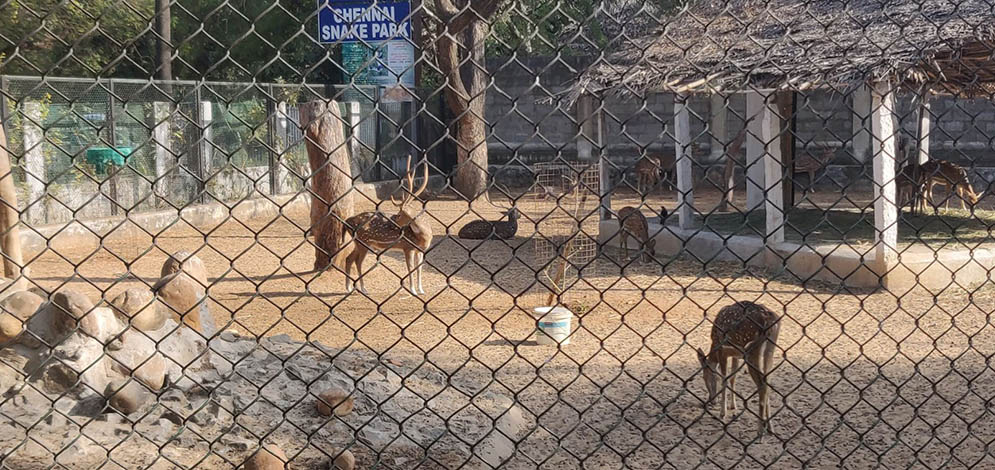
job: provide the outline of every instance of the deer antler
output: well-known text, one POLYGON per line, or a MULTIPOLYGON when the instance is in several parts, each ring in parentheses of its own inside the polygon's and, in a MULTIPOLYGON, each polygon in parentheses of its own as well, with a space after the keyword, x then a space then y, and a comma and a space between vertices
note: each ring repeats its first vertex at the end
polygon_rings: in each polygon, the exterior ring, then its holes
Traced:
MULTIPOLYGON (((513 206, 513 204, 505 205, 500 205, 496 204, 488 198, 488 201, 491 205, 500 209, 511 209, 513 206)), ((506 186, 495 182, 493 186, 499 187, 510 199, 510 192, 506 186)))
POLYGON ((392 194, 390 198, 392 202, 399 207, 402 207, 415 198, 421 195, 427 187, 429 178, 429 170, 427 161, 424 165, 425 171, 422 186, 416 190, 414 188, 414 172, 411 168, 411 155, 408 155, 405 176, 407 183, 406 193, 399 203, 392 194))

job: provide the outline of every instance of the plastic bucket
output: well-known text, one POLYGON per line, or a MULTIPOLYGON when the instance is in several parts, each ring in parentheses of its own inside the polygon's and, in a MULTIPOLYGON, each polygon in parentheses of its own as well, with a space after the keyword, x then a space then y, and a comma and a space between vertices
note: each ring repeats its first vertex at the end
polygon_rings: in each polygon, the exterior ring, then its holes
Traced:
POLYGON ((561 306, 553 307, 538 307, 534 309, 534 314, 537 318, 536 329, 533 337, 537 344, 546 345, 569 344, 573 315, 571 311, 561 306))

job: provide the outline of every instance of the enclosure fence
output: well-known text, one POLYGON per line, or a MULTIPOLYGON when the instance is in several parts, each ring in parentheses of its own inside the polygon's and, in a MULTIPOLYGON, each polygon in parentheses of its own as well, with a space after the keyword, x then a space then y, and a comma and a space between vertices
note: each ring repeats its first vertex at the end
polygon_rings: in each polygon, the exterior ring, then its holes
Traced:
POLYGON ((0 0, 0 235, 5 277, 0 280, 0 469, 594 469, 995 468, 994 200, 988 194, 995 176, 995 4, 985 0, 858 1, 786 0, 603 2, 465 0, 337 2, 145 0, 76 2, 0 0))

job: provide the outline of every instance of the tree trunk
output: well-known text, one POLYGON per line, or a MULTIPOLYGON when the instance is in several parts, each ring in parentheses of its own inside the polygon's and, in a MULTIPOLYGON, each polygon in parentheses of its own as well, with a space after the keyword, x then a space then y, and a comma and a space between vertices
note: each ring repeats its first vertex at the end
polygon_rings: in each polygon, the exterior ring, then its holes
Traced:
MULTIPOLYGON (((156 75, 159 80, 164 80, 168 81, 173 79, 171 67, 172 53, 173 53, 171 35, 171 13, 170 6, 171 0, 155 0, 155 9, 156 13, 155 22, 156 34, 158 35, 156 43, 156 67, 157 65, 156 75)), ((171 91, 171 86, 168 84, 164 84, 164 90, 171 91)))
POLYGON ((344 133, 345 122, 340 115, 339 104, 335 101, 314 101, 301 106, 301 123, 305 130, 305 135, 311 173, 310 189, 312 198, 310 216, 311 226, 315 247, 315 270, 323 270, 329 267, 333 258, 343 249, 344 221, 353 215, 353 203, 351 193, 353 179, 347 142, 344 133))
POLYGON ((17 198, 9 157, 7 150, 9 148, 2 123, 0 123, 0 229, 2 233, 0 244, 4 257, 3 263, 5 277, 16 280, 21 274, 23 263, 22 249, 20 241, 18 224, 19 220, 17 198))
POLYGON ((486 136, 485 108, 487 81, 486 71, 482 68, 485 63, 485 42, 489 29, 489 23, 478 18, 473 20, 465 31, 443 33, 437 41, 439 66, 448 80, 444 95, 459 126, 456 136, 458 163, 453 183, 454 189, 467 200, 473 200, 486 194, 488 159, 486 136), (460 46, 453 35, 464 37, 463 44, 468 51, 466 60, 460 58, 460 46))

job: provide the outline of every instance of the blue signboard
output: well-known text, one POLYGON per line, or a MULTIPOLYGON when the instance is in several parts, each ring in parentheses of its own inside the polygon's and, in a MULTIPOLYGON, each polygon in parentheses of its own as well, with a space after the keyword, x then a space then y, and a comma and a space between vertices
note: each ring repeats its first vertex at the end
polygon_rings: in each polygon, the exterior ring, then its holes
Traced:
POLYGON ((325 43, 362 41, 371 42, 411 39, 410 3, 406 2, 385 2, 377 1, 366 3, 321 1, 318 18, 319 32, 319 41, 325 43))

